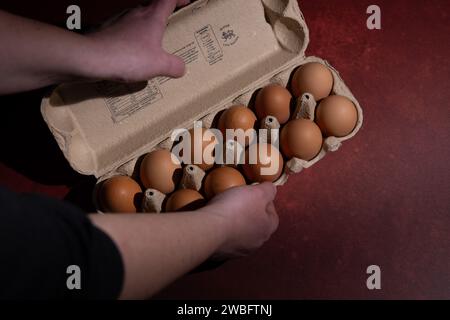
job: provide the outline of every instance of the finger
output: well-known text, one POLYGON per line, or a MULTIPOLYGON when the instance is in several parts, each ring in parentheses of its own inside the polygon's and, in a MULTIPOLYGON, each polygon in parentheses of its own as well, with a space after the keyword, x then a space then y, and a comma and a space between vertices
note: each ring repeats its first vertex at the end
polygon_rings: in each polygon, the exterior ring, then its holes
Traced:
POLYGON ((273 183, 267 182, 266 182, 253 186, 256 188, 257 188, 263 192, 263 196, 265 200, 269 202, 274 200, 277 191, 276 187, 273 183))
POLYGON ((269 202, 266 207, 266 211, 271 221, 271 234, 276 231, 279 225, 279 217, 276 210, 275 206, 273 202, 269 202))
POLYGON ((276 214, 276 211, 273 201, 269 202, 266 206, 266 212, 268 215, 272 215, 276 214))
POLYGON ((166 76, 176 78, 182 77, 185 72, 185 63, 181 58, 171 54, 164 52, 162 52, 156 67, 156 72, 158 76, 166 76))
POLYGON ((177 5, 178 0, 156 0, 151 3, 151 4, 149 8, 153 11, 154 17, 155 18, 161 21, 167 22, 168 17, 173 13, 177 5))
POLYGON ((177 7, 180 7, 188 5, 190 2, 189 0, 178 0, 177 3, 177 7))
POLYGON ((276 212, 271 215, 272 225, 272 231, 271 229, 272 234, 278 229, 279 225, 279 216, 276 212))

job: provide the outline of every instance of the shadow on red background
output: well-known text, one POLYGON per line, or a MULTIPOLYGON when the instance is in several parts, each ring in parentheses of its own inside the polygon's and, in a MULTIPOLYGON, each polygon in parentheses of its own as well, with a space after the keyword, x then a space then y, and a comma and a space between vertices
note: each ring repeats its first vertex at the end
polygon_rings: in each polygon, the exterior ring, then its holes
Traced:
MULTIPOLYGON (((307 54, 326 58, 339 71, 364 108, 365 123, 362 131, 339 151, 329 155, 312 168, 290 178, 289 182, 279 189, 276 203, 280 216, 280 228, 271 241, 252 257, 229 262, 219 269, 185 277, 159 294, 159 298, 450 298, 450 214, 448 161, 450 157, 448 104, 450 100, 449 67, 450 46, 448 41, 450 1, 377 0, 382 10, 382 31, 370 31, 365 28, 367 7, 373 2, 342 0, 303 0, 300 4, 311 32, 311 41, 307 54), (378 264, 382 271, 382 291, 368 291, 365 285, 367 265, 378 264)), ((44 91, 40 91, 0 98, 2 109, 0 183, 16 191, 40 192, 71 201, 88 211, 92 210, 90 195, 95 179, 76 174, 68 165, 42 119, 39 110, 40 98, 44 91)), ((70 4, 80 4, 84 25, 92 25, 131 5, 132 1, 59 1, 54 4, 47 0, 25 5, 6 0, 0 6, 13 12, 63 26, 66 18, 65 9, 70 4)))

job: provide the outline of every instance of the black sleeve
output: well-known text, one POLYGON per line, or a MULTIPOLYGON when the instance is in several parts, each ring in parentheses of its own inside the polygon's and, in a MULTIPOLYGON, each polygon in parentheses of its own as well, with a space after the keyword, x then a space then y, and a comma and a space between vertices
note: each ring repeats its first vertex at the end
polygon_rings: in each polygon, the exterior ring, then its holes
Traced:
POLYGON ((75 207, 59 200, 31 194, 17 194, 0 187, 0 299, 116 299, 120 293, 123 282, 123 262, 117 247, 106 234, 94 226, 82 211, 75 207), (73 265, 78 266, 80 271, 81 289, 68 290, 67 281, 70 276, 76 274, 72 271, 68 272, 68 267, 73 265))

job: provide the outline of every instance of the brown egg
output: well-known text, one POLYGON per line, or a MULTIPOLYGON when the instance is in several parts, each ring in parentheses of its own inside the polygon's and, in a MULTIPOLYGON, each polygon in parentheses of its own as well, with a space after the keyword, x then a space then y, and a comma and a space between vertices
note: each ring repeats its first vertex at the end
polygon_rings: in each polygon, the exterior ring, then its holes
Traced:
POLYGON ((229 167, 221 167, 211 171, 205 178, 204 187, 205 192, 206 196, 210 199, 216 195, 225 191, 230 188, 245 185, 246 183, 245 179, 239 171, 233 168, 229 167))
POLYGON ((243 164, 243 172, 247 179, 252 182, 266 182, 264 181, 274 182, 280 177, 283 170, 284 163, 283 158, 277 148, 270 144, 262 143, 254 144, 249 147, 246 152, 245 164, 243 164))
POLYGON ((183 152, 179 155, 185 160, 186 164, 192 164, 196 165, 202 169, 202 170, 206 171, 212 168, 214 164, 215 147, 218 143, 218 141, 214 134, 211 130, 204 128, 199 128, 195 129, 190 129, 189 132, 190 136, 190 140, 183 140, 181 143, 183 150, 190 150, 190 156, 184 157, 183 152))
POLYGON ((129 177, 125 176, 116 176, 105 181, 101 186, 99 192, 100 192, 99 197, 100 206, 103 212, 120 213, 134 213, 139 211, 142 190, 138 183, 129 177))
POLYGON ((272 116, 276 118, 280 124, 284 124, 289 120, 290 116, 290 105, 292 97, 291 93, 285 88, 281 86, 276 84, 272 84, 267 86, 259 91, 256 98, 255 104, 255 108, 257 117, 261 120, 268 116, 272 116))
MULTIPOLYGON (((226 129, 232 129, 234 130, 241 129, 245 132, 246 130, 253 129, 257 120, 255 114, 248 107, 241 105, 235 105, 224 111, 221 115, 218 122, 218 128, 222 133, 224 140, 226 140, 226 129)), ((245 145, 252 143, 255 137, 251 136, 252 137, 245 137, 245 141, 245 145)), ((244 145, 244 143, 240 144, 244 145)), ((233 139, 237 140, 236 138, 233 139)))
POLYGON ((194 190, 190 189, 181 189, 174 192, 168 199, 165 206, 166 212, 185 211, 189 211, 198 209, 204 205, 205 201, 202 195, 198 192, 194 190))
POLYGON ((158 190, 163 193, 167 194, 172 192, 175 190, 176 186, 180 180, 182 172, 181 169, 181 165, 177 158, 167 149, 153 151, 146 155, 143 160, 140 167, 140 175, 141 181, 144 187, 158 190))
POLYGON ((352 132, 356 126, 358 118, 357 110, 352 101, 345 97, 337 95, 332 95, 322 101, 319 105, 316 112, 316 121, 325 136, 329 136, 342 137, 346 136, 352 132))
POLYGON ((321 150, 323 140, 321 130, 313 121, 305 119, 298 119, 289 121, 281 131, 280 140, 280 144, 283 154, 289 159, 294 157, 308 161, 314 158, 321 150))
POLYGON ((308 63, 298 68, 294 74, 291 85, 292 92, 295 97, 299 97, 305 93, 309 93, 313 95, 316 101, 318 101, 329 96, 332 90, 333 86, 333 77, 331 71, 324 65, 320 63, 315 62, 311 63, 308 63))

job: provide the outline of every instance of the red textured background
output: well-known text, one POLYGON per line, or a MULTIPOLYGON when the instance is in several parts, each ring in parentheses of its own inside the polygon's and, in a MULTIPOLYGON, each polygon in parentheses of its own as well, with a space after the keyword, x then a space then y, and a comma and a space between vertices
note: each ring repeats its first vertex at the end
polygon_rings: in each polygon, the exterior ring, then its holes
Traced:
MULTIPOLYGON (((280 215, 280 228, 268 244, 251 257, 229 262, 219 269, 185 277, 159 294, 159 298, 387 298, 450 298, 450 207, 449 132, 450 70, 448 60, 450 56, 449 25, 450 2, 446 0, 417 1, 405 0, 332 0, 302 0, 300 4, 311 32, 311 40, 307 53, 327 59, 337 68, 362 105, 365 118, 363 129, 336 153, 328 155, 314 167, 290 178, 288 183, 279 189, 276 205, 280 215), (382 8, 382 31, 369 31, 366 27, 366 8, 375 2, 382 8), (382 291, 368 291, 365 285, 367 265, 378 264, 382 271, 382 291)), ((39 101, 42 91, 0 98, 2 111, 0 167, 0 183, 14 190, 38 192, 74 202, 89 210, 89 198, 94 179, 76 174, 69 168, 39 114, 39 101)), ((65 7, 76 2, 81 6, 85 25, 95 23, 138 1, 70 1, 43 1, 18 5, 18 1, 2 0, 0 7, 31 17, 61 25, 65 23, 65 7)))

